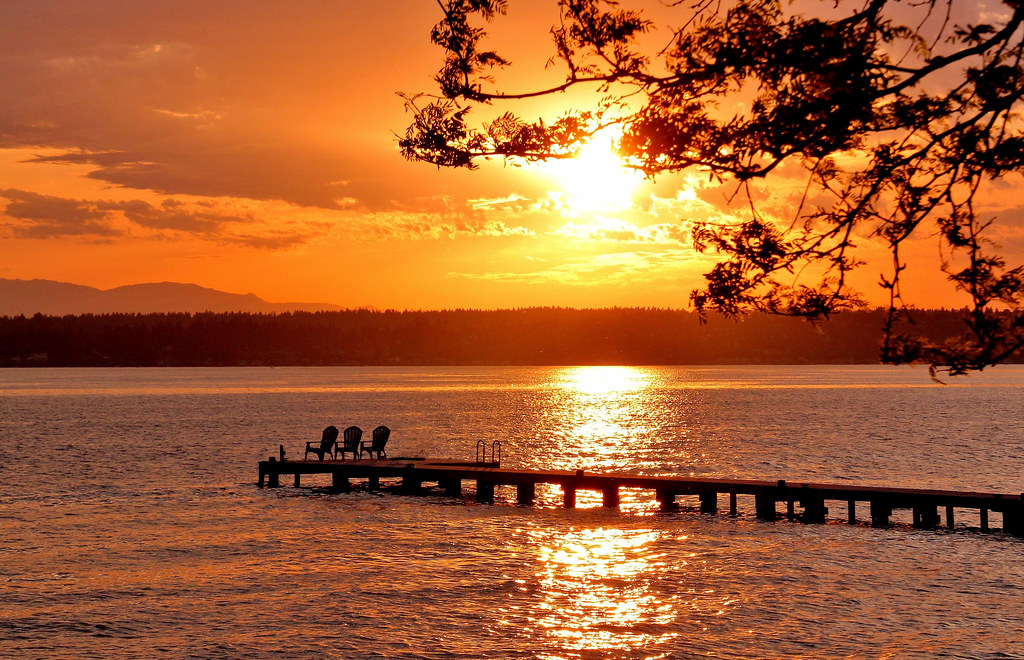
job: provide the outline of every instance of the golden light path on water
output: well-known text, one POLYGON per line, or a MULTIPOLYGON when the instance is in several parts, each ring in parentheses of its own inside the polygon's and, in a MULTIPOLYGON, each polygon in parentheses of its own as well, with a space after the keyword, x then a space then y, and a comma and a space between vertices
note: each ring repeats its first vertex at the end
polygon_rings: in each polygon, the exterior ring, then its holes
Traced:
MULTIPOLYGON (((579 651, 614 653, 646 648, 662 648, 680 634, 674 625, 680 616, 679 608, 693 608, 700 600, 685 605, 653 588, 669 559, 657 547, 665 532, 650 528, 582 525, 553 535, 546 529, 528 529, 524 546, 537 548, 536 579, 540 592, 528 616, 554 647, 579 651)), ((622 464, 623 450, 632 451, 629 440, 650 434, 644 420, 650 418, 649 402, 643 393, 656 385, 657 375, 650 369, 613 366, 567 368, 554 379, 556 388, 549 414, 561 422, 562 431, 551 454, 544 459, 552 469, 575 469, 583 459, 585 469, 607 469, 622 464)), ((577 508, 601 507, 601 493, 578 490, 577 508)), ((672 556, 673 570, 678 572, 687 561, 686 557, 672 556)), ((627 504, 624 492, 623 508, 637 508, 638 503, 627 504)), ((686 536, 674 536, 672 543, 685 542, 686 536)), ((565 656, 541 654, 539 658, 560 658, 565 656)), ((646 658, 669 657, 655 652, 646 658)))
MULTIPOLYGON (((655 394, 662 377, 657 370, 639 367, 611 366, 589 366, 564 369, 551 380, 555 386, 545 407, 545 427, 549 429, 549 447, 543 447, 537 457, 537 466, 552 469, 578 469, 602 471, 655 473, 664 456, 659 445, 658 428, 660 423, 655 394)), ((655 510, 654 503, 647 498, 638 501, 627 488, 621 492, 622 508, 636 513, 655 510)), ((602 505, 601 492, 581 490, 577 492, 577 508, 598 507, 602 505)), ((681 428, 676 430, 674 453, 685 461, 688 450, 684 441, 688 430, 681 428)))
POLYGON ((538 580, 542 593, 534 608, 534 617, 539 627, 561 647, 577 650, 621 650, 656 647, 678 636, 670 627, 677 617, 673 604, 664 600, 650 589, 650 576, 657 574, 657 564, 664 559, 649 547, 660 538, 657 531, 600 527, 571 530, 557 538, 533 538, 539 549, 538 580))

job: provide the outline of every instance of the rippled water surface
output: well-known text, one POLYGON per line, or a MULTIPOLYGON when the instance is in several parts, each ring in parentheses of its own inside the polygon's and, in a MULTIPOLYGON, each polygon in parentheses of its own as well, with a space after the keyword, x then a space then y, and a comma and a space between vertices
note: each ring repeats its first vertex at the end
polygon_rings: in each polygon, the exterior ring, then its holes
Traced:
POLYGON ((602 509, 599 495, 580 491, 577 510, 563 509, 559 490, 539 487, 536 507, 516 506, 514 490, 498 488, 495 507, 465 499, 327 490, 328 478, 304 480, 302 488, 257 489, 257 463, 284 447, 292 458, 327 425, 392 426, 391 455, 473 458, 476 441, 501 442, 503 466, 899 485, 1019 493, 1024 489, 1024 368, 1003 367, 944 386, 931 383, 925 370, 858 367, 578 368, 0 370, 0 657, 649 658, 989 658, 1024 657, 1024 541, 997 533, 981 534, 977 514, 958 510, 956 530, 915 531, 902 511, 889 531, 845 524, 845 507, 831 511, 827 525, 758 522, 742 496, 739 517, 702 515, 693 501, 674 513, 661 513, 649 492, 624 491, 621 510, 602 509))

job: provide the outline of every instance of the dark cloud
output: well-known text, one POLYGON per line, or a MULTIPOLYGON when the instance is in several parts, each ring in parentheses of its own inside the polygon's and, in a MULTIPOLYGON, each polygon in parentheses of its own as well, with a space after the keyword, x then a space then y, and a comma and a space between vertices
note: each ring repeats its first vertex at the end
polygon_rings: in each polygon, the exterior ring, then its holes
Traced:
POLYGON ((271 251, 284 249, 305 243, 309 236, 298 233, 286 233, 280 232, 272 235, 264 236, 237 236, 223 237, 220 242, 226 244, 239 245, 258 249, 271 251))
POLYGON ((4 222, 16 238, 56 238, 70 236, 82 236, 105 237, 117 236, 123 233, 112 226, 107 212, 90 203, 29 192, 9 189, 0 191, 0 196, 9 200, 5 213, 8 218, 18 222, 4 222))
POLYGON ((182 209, 180 204, 172 201, 164 202, 161 206, 157 207, 140 200, 128 201, 130 202, 116 203, 102 202, 97 205, 106 210, 121 211, 127 219, 140 226, 153 229, 167 229, 177 231, 209 235, 218 234, 226 222, 239 221, 239 218, 231 218, 200 211, 189 211, 182 209))
POLYGON ((96 167, 88 176, 127 188, 152 190, 162 194, 219 197, 225 196, 264 200, 284 200, 298 205, 337 209, 353 206, 347 197, 354 191, 332 182, 348 174, 343 157, 312 153, 296 147, 219 147, 193 145, 191 151, 167 150, 161 146, 156 146, 147 151, 90 153, 78 152, 36 158, 35 162, 87 164, 96 167))
POLYGON ((323 231, 323 227, 313 225, 309 227, 294 226, 290 230, 277 228, 263 234, 252 231, 261 224, 250 216, 219 213, 207 205, 188 205, 176 200, 166 200, 157 206, 142 200, 117 201, 68 199, 12 189, 0 190, 0 199, 8 200, 4 214, 0 216, 0 227, 6 227, 13 236, 19 238, 61 238, 73 236, 99 238, 127 235, 129 228, 136 227, 161 232, 173 232, 220 243, 243 245, 261 249, 280 249, 300 244, 323 231))

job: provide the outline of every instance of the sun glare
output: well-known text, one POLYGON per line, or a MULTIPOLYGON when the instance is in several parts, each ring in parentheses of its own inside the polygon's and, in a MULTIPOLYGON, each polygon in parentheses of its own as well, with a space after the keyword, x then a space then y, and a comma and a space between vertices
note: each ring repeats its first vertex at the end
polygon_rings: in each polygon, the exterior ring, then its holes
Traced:
POLYGON ((645 370, 623 366, 588 366, 575 368, 567 371, 564 377, 567 384, 581 394, 590 395, 616 395, 632 393, 640 390, 650 385, 651 377, 645 370))
POLYGON ((570 210, 579 214, 623 210, 630 206, 633 194, 643 179, 642 174, 626 166, 614 150, 615 137, 606 131, 595 136, 581 148, 575 157, 571 159, 546 163, 542 166, 545 173, 558 182, 570 210))

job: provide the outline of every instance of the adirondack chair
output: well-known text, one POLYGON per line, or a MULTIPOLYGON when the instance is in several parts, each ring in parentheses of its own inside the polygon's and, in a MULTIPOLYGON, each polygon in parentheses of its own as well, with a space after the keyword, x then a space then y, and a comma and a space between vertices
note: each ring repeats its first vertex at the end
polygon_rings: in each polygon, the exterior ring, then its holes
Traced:
POLYGON ((350 426, 344 430, 342 443, 336 446, 336 452, 340 453, 343 461, 346 452, 351 452, 354 460, 360 457, 358 454, 362 432, 361 428, 357 426, 350 426))
POLYGON ((365 452, 370 454, 371 460, 376 452, 378 459, 386 456, 385 446, 389 438, 390 430, 387 426, 382 425, 373 429, 370 442, 362 442, 360 448, 360 456, 365 452))
POLYGON ((333 455, 339 433, 339 429, 332 425, 325 428, 322 433, 322 438, 320 442, 312 441, 307 441, 304 460, 308 459, 308 454, 313 453, 322 461, 325 455, 333 455))

